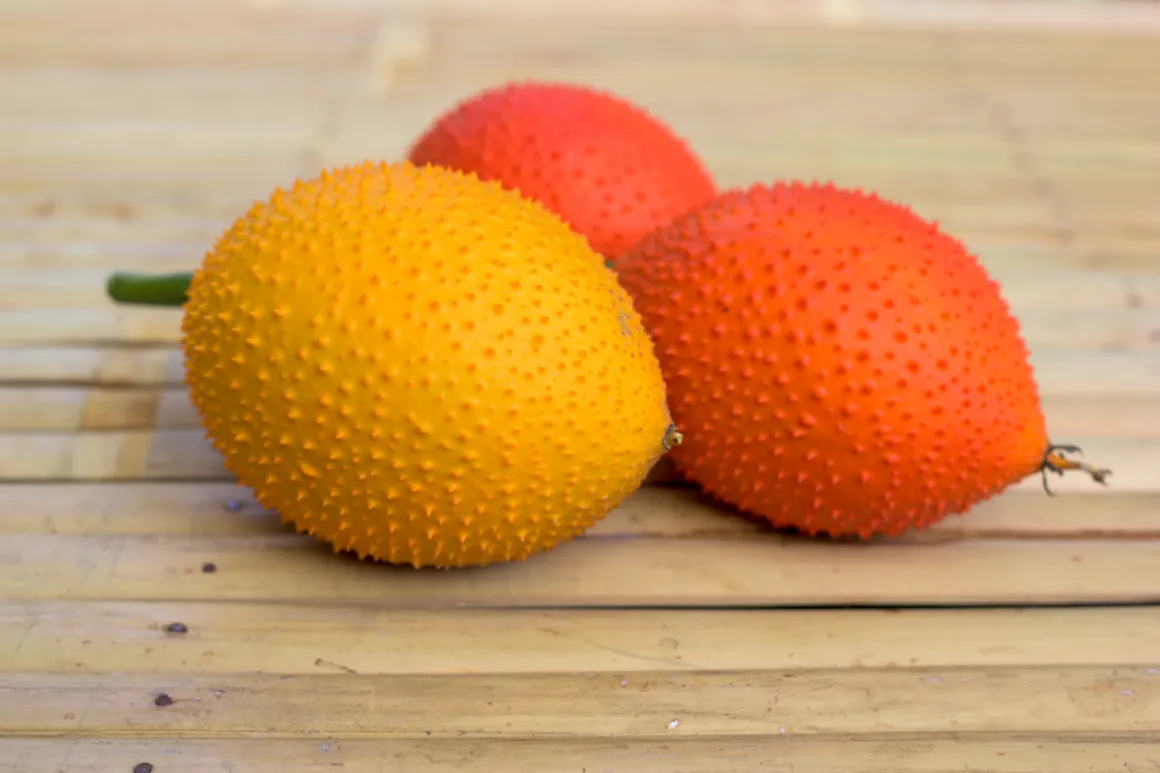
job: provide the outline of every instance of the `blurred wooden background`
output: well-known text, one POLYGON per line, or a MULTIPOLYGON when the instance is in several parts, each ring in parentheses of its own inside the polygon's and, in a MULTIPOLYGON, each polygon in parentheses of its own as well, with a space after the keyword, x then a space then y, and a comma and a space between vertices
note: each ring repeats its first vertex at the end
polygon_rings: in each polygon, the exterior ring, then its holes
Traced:
POLYGON ((0 773, 100 771, 280 773, 333 767, 362 771, 882 771, 1115 771, 1156 769, 1160 752, 1160 428, 1160 3, 922 0, 589 0, 578 4, 469 0, 11 1, 0 2, 0 713, 0 773), (1116 470, 1106 490, 1079 476, 1053 480, 1049 499, 1037 478, 929 531, 870 546, 781 538, 709 506, 687 490, 650 486, 583 538, 523 565, 460 573, 416 573, 348 562, 280 526, 225 475, 184 395, 175 311, 115 308, 102 295, 109 271, 191 269, 217 234, 253 200, 329 164, 398 156, 438 113, 480 88, 524 77, 587 82, 639 101, 692 142, 724 187, 783 177, 832 179, 904 201, 966 241, 1000 281, 1028 337, 1054 439, 1082 444, 1091 460, 1116 470))

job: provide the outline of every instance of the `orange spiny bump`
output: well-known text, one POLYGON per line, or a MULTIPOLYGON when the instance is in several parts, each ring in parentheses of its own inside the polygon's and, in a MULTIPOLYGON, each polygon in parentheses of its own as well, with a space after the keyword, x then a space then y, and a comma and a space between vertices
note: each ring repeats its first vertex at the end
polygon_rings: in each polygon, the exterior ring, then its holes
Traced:
POLYGON ((1082 468, 1100 483, 1109 473, 1066 460, 1048 439, 1037 388, 1019 327, 995 282, 965 246, 902 206, 868 193, 819 184, 783 183, 732 191, 654 231, 617 259, 617 270, 657 346, 675 419, 690 438, 672 457, 679 472, 718 498, 780 526, 815 534, 871 536, 924 527, 994 495, 1035 472, 1082 468))
POLYGON ((524 81, 481 91, 439 116, 411 147, 408 158, 415 163, 445 166, 494 180, 544 204, 587 238, 595 250, 611 259, 651 229, 712 198, 717 189, 709 173, 691 147, 662 122, 633 103, 609 93, 575 85, 524 81))
POLYGON ((632 493, 675 440, 658 360, 630 299, 585 240, 542 205, 469 174, 403 163, 340 167, 256 203, 219 238, 193 277, 182 325, 187 384, 208 435, 231 471, 285 520, 344 552, 417 566, 461 566, 522 559, 578 535, 632 493))

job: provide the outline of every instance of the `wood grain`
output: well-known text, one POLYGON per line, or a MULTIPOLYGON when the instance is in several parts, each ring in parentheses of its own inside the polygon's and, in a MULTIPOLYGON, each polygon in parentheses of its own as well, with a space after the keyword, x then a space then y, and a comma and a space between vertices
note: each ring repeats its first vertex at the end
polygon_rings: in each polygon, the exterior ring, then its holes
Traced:
POLYGON ((129 770, 141 762, 152 762, 156 771, 179 770, 183 773, 218 773, 227 769, 243 773, 313 773, 331 767, 362 771, 421 771, 425 773, 542 773, 549 770, 626 771, 641 773, 745 773, 773 764, 798 773, 832 773, 851 770, 860 773, 961 773, 965 759, 989 773, 1026 773, 1030 771, 1085 773, 1102 770, 1146 770, 1155 765, 1155 740, 1130 741, 1087 735, 1061 741, 1057 732, 1038 734, 834 734, 779 734, 776 738, 745 736, 724 738, 686 737, 604 739, 578 737, 517 739, 437 738, 380 740, 319 737, 307 739, 214 739, 158 738, 153 740, 28 738, 0 739, 1 773, 27 773, 34 770, 66 770, 70 773, 100 773, 129 770))
POLYGON ((773 534, 732 537, 574 540, 526 562, 462 571, 418 571, 334 556, 328 547, 303 534, 162 538, 137 536, 12 534, 0 546, 0 585, 9 599, 30 601, 68 598, 105 601, 334 602, 381 605, 397 608, 530 607, 534 606, 685 607, 1115 603, 1154 603, 1160 601, 1160 539, 1081 540, 978 539, 922 544, 889 541, 868 545, 789 538, 773 534), (200 568, 213 562, 219 571, 206 575, 200 568))
POLYGON ((321 602, 315 605, 193 602, 93 602, 63 600, 0 602, 0 672, 183 674, 218 675, 240 673, 297 674, 567 674, 605 672, 633 674, 659 669, 689 672, 759 670, 993 668, 1029 665, 1066 667, 1083 666, 1160 665, 1160 615, 1148 608, 839 611, 749 610, 404 610, 321 602), (186 626, 183 634, 168 631, 175 622, 186 626))
POLYGON ((62 674, 53 672, 0 673, 0 727, 6 735, 68 735, 74 738, 111 737, 272 738, 301 736, 303 727, 322 738, 481 738, 571 735, 608 738, 706 736, 777 737, 784 730, 797 734, 918 733, 1043 733, 1078 732, 1122 738, 1123 733, 1160 733, 1160 674, 1141 666, 1014 667, 865 670, 651 672, 626 681, 619 673, 433 676, 341 675, 62 674), (153 704, 160 693, 172 698, 167 706, 153 704), (271 728, 271 710, 277 711, 278 730, 271 728), (319 696, 326 696, 327 710, 319 711, 319 696))

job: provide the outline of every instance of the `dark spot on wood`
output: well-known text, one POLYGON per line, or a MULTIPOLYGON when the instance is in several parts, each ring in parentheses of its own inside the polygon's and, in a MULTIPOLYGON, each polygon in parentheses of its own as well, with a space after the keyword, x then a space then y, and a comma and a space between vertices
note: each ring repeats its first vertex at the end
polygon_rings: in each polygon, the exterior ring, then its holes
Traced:
POLYGON ((161 693, 154 699, 154 703, 156 706, 163 707, 171 705, 174 701, 167 693, 161 693))
POLYGON ((314 663, 315 666, 331 668, 353 674, 357 674, 358 672, 350 667, 320 658, 317 658, 314 663))
POLYGON ((103 217, 123 222, 129 222, 134 218, 135 214, 133 209, 129 204, 122 202, 90 202, 86 208, 89 213, 98 217, 103 217))
POLYGON ((217 570, 216 564, 212 562, 205 562, 202 567, 202 572, 207 574, 211 573, 215 573, 217 570))
POLYGON ((1149 341, 1153 343, 1160 343, 1160 329, 1155 329, 1149 332, 1149 341))
POLYGON ((36 217, 41 218, 46 218, 50 217, 58 210, 59 206, 57 202, 50 200, 44 200, 34 205, 31 209, 32 214, 36 217))
POLYGON ((168 625, 165 630, 170 633, 181 634, 188 633, 188 627, 184 624, 180 622, 175 622, 168 625))
POLYGON ((1127 294, 1126 299, 1126 305, 1130 308, 1141 308, 1144 304, 1144 299, 1142 295, 1134 291, 1127 294))
POLYGON ((141 762, 134 766, 133 773, 150 773, 154 770, 154 766, 150 763, 146 762, 141 762))

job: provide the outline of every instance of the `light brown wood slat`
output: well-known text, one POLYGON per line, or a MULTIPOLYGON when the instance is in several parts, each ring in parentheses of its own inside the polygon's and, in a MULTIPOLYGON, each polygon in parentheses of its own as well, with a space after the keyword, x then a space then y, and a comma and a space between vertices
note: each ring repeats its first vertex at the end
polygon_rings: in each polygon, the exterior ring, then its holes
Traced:
MULTIPOLYGON (((1074 233, 1044 213, 1040 221, 1030 225, 1025 222, 974 224, 957 221, 943 224, 955 235, 967 241, 974 250, 990 255, 989 260, 1008 260, 1027 270, 1042 270, 1046 275, 1056 269, 1150 274, 1157 270, 1157 240, 1139 235, 1087 235, 1084 231, 1074 233)), ((168 272, 188 270, 196 266, 207 245, 229 221, 223 219, 198 237, 178 244, 137 244, 106 240, 99 253, 84 244, 52 244, 0 243, 0 263, 11 266, 40 267, 45 269, 80 266, 102 267, 108 271, 129 270, 168 272)), ((309 176, 333 162, 293 165, 296 161, 276 160, 251 168, 245 179, 263 181, 252 184, 253 198, 264 198, 274 185, 281 185, 294 176, 309 176), (288 175, 286 169, 298 170, 288 175)), ((787 167, 759 167, 752 163, 714 163, 723 185, 747 185, 756 180, 786 177, 787 167)), ((848 185, 869 185, 875 181, 858 173, 805 170, 798 176, 827 178, 848 185)), ((207 161, 189 169, 164 172, 179 177, 206 173, 207 161)), ((360 159, 371 154, 347 146, 337 160, 360 159)), ((238 167, 247 159, 220 159, 220 165, 238 167)), ((938 217, 938 211, 926 203, 922 208, 926 216, 938 217)), ((91 169, 82 173, 100 178, 103 170, 91 169)), ((70 174, 61 171, 62 185, 70 182, 70 174)), ((149 181, 127 180, 126 184, 142 185, 149 181)), ((43 178, 45 170, 37 170, 36 175, 43 178)), ((216 169, 219 162, 209 162, 216 169)))
MULTIPOLYGON (((920 30, 967 29, 1018 37, 1032 31, 1040 44, 1057 38, 1081 43, 1096 36, 1114 36, 1129 41, 1160 28, 1160 19, 1150 5, 1102 0, 1085 4, 1028 3, 997 16, 995 0, 962 0, 933 7, 922 0, 867 0, 851 6, 811 0, 794 0, 768 5, 722 4, 709 0, 645 0, 631 5, 608 0, 559 7, 536 0, 500 0, 482 5, 453 0, 422 0, 418 2, 393 2, 391 8, 421 8, 429 13, 485 21, 496 18, 547 21, 567 19, 570 25, 588 22, 613 23, 640 30, 671 25, 700 29, 707 25, 757 27, 789 25, 792 29, 834 25, 838 30, 850 28, 877 31, 920 30)), ((240 8, 265 13, 288 11, 309 16, 334 5, 314 2, 284 3, 261 0, 240 8)), ((239 11, 239 4, 225 0, 207 0, 196 7, 228 19, 239 11)), ((150 11, 150 4, 138 0, 119 0, 114 7, 121 13, 150 11)), ((341 11, 379 9, 383 4, 374 0, 344 0, 341 11)), ((93 13, 91 7, 79 0, 61 0, 52 7, 65 7, 83 17, 93 13)), ((95 16, 94 22, 107 21, 107 17, 95 16)), ((34 0, 24 0, 28 6, 35 7, 34 0)))
MULTIPOLYGON (((1155 191, 1149 186, 1160 160, 1100 177, 1076 169, 1075 159, 1045 159, 1042 166, 1069 170, 1067 179, 1053 174, 1078 212, 1063 223, 1051 202, 1037 198, 1030 180, 977 169, 986 159, 968 157, 945 169, 899 170, 921 137, 892 149, 875 137, 801 137, 787 131, 784 137, 739 143, 740 148, 728 152, 707 150, 702 154, 724 188, 778 180, 824 178, 846 186, 866 188, 913 208, 965 242, 1005 286, 1016 283, 1019 274, 1038 269, 1048 287, 1084 270, 1082 258, 1120 248, 1156 247, 1155 191), (833 148, 845 148, 861 142, 862 152, 836 157, 833 148), (1106 189, 1114 185, 1123 189, 1109 200, 1106 189), (1056 269, 1064 273, 1058 281, 1051 276, 1056 269)), ((17 271, 92 272, 73 276, 67 293, 50 297, 45 285, 53 275, 35 281, 36 292, 16 299, 23 308, 76 306, 93 301, 104 283, 98 272, 155 267, 162 270, 194 269, 217 235, 255 199, 264 199, 275 186, 285 187, 297 176, 314 176, 320 168, 364 159, 399 159, 429 121, 455 101, 450 97, 411 120, 411 125, 378 130, 379 122, 398 119, 396 107, 381 117, 367 116, 357 133, 322 142, 316 156, 287 158, 271 149, 252 157, 217 161, 187 154, 159 158, 150 175, 112 200, 90 181, 101 173, 113 174, 112 162, 85 161, 74 198, 59 198, 49 189, 17 203, 16 224, 6 227, 5 263, 17 271), (188 200, 178 220, 162 219, 158 200, 188 200), (171 178, 187 180, 185 190, 174 190, 171 178), (232 177, 208 173, 226 164, 232 177), (85 245, 96 240, 106 246, 99 252, 85 245)), ((22 174, 42 181, 65 175, 52 158, 23 157, 22 174)), ((676 117, 671 122, 704 145, 713 129, 699 129, 676 117)), ((1003 167, 1011 150, 997 145, 987 156, 1003 167)), ((956 147, 932 148, 920 157, 962 154, 956 147)), ((1154 258, 1122 272, 1131 273, 1157 269, 1154 258)), ((236 152, 228 142, 219 153, 241 154, 246 137, 238 137, 236 152)), ((1081 306, 1098 302, 1099 292, 1090 300, 1076 299, 1081 306)), ((144 174, 134 166, 120 174, 144 174)))
MULTIPOLYGON (((0 385, 0 432, 169 429, 192 429, 200 427, 200 420, 184 387, 146 388, 32 387, 7 387, 0 385)), ((1075 396, 1044 394, 1041 401, 1053 437, 1093 435, 1133 437, 1160 437, 1160 389, 1153 395, 1093 395, 1075 396)))
MULTIPOLYGON (((173 429, 190 429, 200 427, 199 416, 190 402, 187 390, 183 387, 149 388, 104 388, 43 386, 31 387, 0 387, 0 431, 73 431, 107 429, 133 430, 158 428, 173 429)), ((1105 415, 1093 417, 1103 425, 1117 425, 1115 416, 1105 415)), ((1136 409, 1148 412, 1147 398, 1138 398, 1136 409)), ((1122 400, 1118 405, 1127 406, 1122 400)))
POLYGON ((153 431, 145 430, 74 433, 62 432, 0 433, 0 479, 90 480, 176 478, 189 479, 227 479, 232 477, 225 469, 219 456, 199 429, 153 431))
MULTIPOLYGON (((765 155, 754 158, 704 154, 724 188, 789 178, 831 180, 842 185, 869 189, 913 207, 921 216, 938 221, 944 230, 964 240, 987 264, 1042 272, 1048 286, 1053 271, 1079 272, 1095 269, 1140 274, 1156 272, 1156 223, 1150 190, 1141 190, 1130 205, 1121 204, 1109 212, 1106 198, 1088 204, 1081 180, 1066 185, 1082 192, 1068 195, 1084 213, 1062 221, 1048 202, 1025 202, 1030 192, 1001 210, 962 204, 956 194, 934 193, 937 178, 921 178, 909 184, 893 168, 871 169, 856 160, 830 161, 828 167, 809 161, 810 154, 829 157, 829 152, 821 145, 815 150, 800 150, 794 160, 765 155)), ((206 220, 203 226, 163 229, 123 222, 80 227, 48 220, 10 235, 0 254, 6 264, 24 269, 63 270, 71 269, 183 271, 195 267, 218 234, 244 211, 246 201, 206 220), (93 240, 105 244, 99 252, 84 245, 93 240)), ((316 174, 320 168, 361 159, 398 158, 425 124, 420 123, 409 133, 396 126, 396 135, 371 134, 329 142, 318 157, 283 159, 267 157, 204 159, 159 158, 157 176, 190 179, 190 187, 237 189, 216 178, 202 180, 208 169, 247 167, 246 188, 252 199, 264 199, 274 187, 316 174)), ((50 296, 44 288, 17 299, 13 310, 85 308, 101 286, 79 282, 66 293, 50 296)), ((26 174, 41 180, 78 174, 86 178, 114 174, 91 162, 81 169, 56 170, 43 162, 26 159, 26 174)), ((157 190, 152 176, 132 182, 156 196, 167 195, 167 189, 157 190)), ((25 207, 34 213, 55 205, 47 194, 25 207)), ((989 186, 1011 189, 1028 183, 994 180, 989 186)), ((122 201, 112 206, 128 212, 136 210, 133 201, 122 201)), ((797 148, 802 140, 787 136, 780 145, 797 148)), ((1098 305, 1101 296, 1097 294, 1079 306, 1098 305)), ((872 146, 866 152, 885 152, 872 146)))
MULTIPOLYGON (((0 480, 108 481, 177 479, 184 480, 233 480, 215 449, 200 429, 176 429, 172 430, 149 430, 69 432, 0 432, 0 480)), ((1081 446, 1092 463, 1114 471, 1107 487, 1098 486, 1085 475, 1073 473, 1062 477, 1050 476, 1053 491, 1115 494, 1160 491, 1160 437, 1099 436, 1093 437, 1076 435, 1066 438, 1066 442, 1081 446)), ((1011 487, 1015 489, 1042 488, 1040 476, 1031 476, 1011 487)), ((650 479, 658 481, 670 478, 665 466, 659 463, 650 479)))
MULTIPOLYGON (((113 386, 174 386, 182 384, 184 369, 180 350, 170 345, 154 348, 125 345, 99 347, 83 346, 60 346, 0 348, 0 384, 41 386, 52 385, 86 386, 90 385, 113 386)), ((1147 371, 1140 372, 1141 361, 1126 365, 1135 375, 1128 378, 1150 377, 1147 371)), ((1160 358, 1155 366, 1160 379, 1160 358)))
MULTIPOLYGON (((1035 310, 1103 311, 1135 308, 1160 309, 1160 258, 1155 272, 1091 271, 1076 269, 1062 269, 1049 272, 1000 266, 1001 261, 983 258, 982 262, 1000 285, 1002 293, 1016 315, 1035 310)), ((112 303, 105 294, 105 285, 112 271, 97 267, 66 269, 0 268, 0 308, 11 310, 87 309, 111 307, 112 303)), ((236 211, 220 215, 223 229, 248 206, 248 201, 236 211)), ((189 256, 186 269, 197 268, 202 258, 200 252, 189 256)), ((206 249, 210 246, 217 233, 207 236, 206 249)))
MULTIPOLYGON (((0 385, 130 386, 180 386, 184 371, 180 350, 171 343, 153 348, 123 344, 106 346, 36 346, 0 348, 0 385)), ((1072 396, 1121 395, 1151 396, 1160 393, 1160 353, 1141 351, 1099 351, 1070 348, 1038 347, 1030 350, 1030 360, 1042 391, 1047 394, 1072 396)))
MULTIPOLYGON (((140 483, 12 484, 0 485, 0 534, 186 537, 218 537, 286 534, 287 529, 274 513, 263 510, 244 487, 231 483, 140 483)), ((1160 538, 1160 493, 1103 495, 1074 493, 1049 498, 1041 490, 1011 491, 976 505, 965 515, 949 517, 923 531, 910 532, 893 539, 900 542, 929 542, 950 539, 997 538, 1160 538)), ((740 536, 769 531, 757 521, 745 518, 712 503, 693 488, 646 485, 579 538, 649 537, 698 538, 740 536)))
POLYGON ((232 675, 139 674, 67 675, 48 672, 0 673, 0 727, 6 735, 68 734, 72 738, 96 737, 285 738, 303 737, 305 727, 318 738, 401 737, 520 737, 543 734, 613 737, 752 736, 766 737, 789 733, 1075 733, 1123 737, 1135 733, 1160 733, 1160 675, 1138 666, 967 669, 829 670, 794 672, 757 671, 685 673, 651 672, 626 680, 618 673, 419 676, 361 675, 232 675), (161 692, 172 698, 168 706, 153 705, 161 692))
POLYGON ((960 540, 930 544, 889 542, 867 545, 787 538, 771 534, 726 538, 578 539, 524 562, 463 571, 418 571, 335 556, 328 546, 304 535, 261 535, 230 537, 173 537, 16 534, 0 543, 0 585, 12 600, 194 601, 344 603, 413 608, 576 606, 638 607, 1023 604, 1092 603, 1152 603, 1160 601, 1160 540, 960 540), (214 563, 218 572, 202 573, 205 563, 214 563))
MULTIPOLYGON (((177 310, 165 308, 119 307, 110 305, 106 308, 50 310, 0 310, 0 345, 101 343, 114 341, 157 344, 177 342, 180 338, 181 315, 177 310)), ((1019 316, 1022 333, 1029 347, 1160 351, 1160 310, 1135 308, 1116 311, 1033 310, 1019 316)))
POLYGON ((687 671, 974 667, 1160 665, 1160 612, 1152 608, 856 611, 442 610, 435 611, 383 610, 337 604, 297 605, 224 604, 175 602, 135 603, 2 601, 0 609, 0 672, 223 674, 228 673, 315 674, 634 673, 659 669, 687 671), (184 634, 167 631, 175 622, 186 626, 184 634))
POLYGON ((89 4, 72 0, 64 4, 71 22, 67 27, 58 25, 59 16, 41 11, 4 10, 6 22, 0 29, 0 48, 8 59, 18 60, 26 66, 66 66, 79 69, 115 66, 127 69, 176 70, 180 67, 239 70, 268 68, 307 73, 328 67, 349 67, 350 49, 383 12, 373 4, 344 3, 340 12, 325 12, 319 8, 296 8, 292 5, 264 11, 259 4, 213 3, 210 8, 168 2, 163 12, 148 4, 117 2, 99 11, 89 4), (129 23, 135 25, 133 39, 120 38, 115 33, 129 23))
POLYGON ((745 736, 724 738, 666 737, 662 739, 565 737, 517 739, 443 738, 341 739, 183 739, 127 740, 119 738, 0 738, 0 773, 59 770, 75 773, 130 771, 140 762, 151 762, 157 771, 177 770, 183 773, 313 773, 331 767, 354 771, 421 771, 427 773, 541 773, 563 769, 598 773, 621 770, 639 773, 752 773, 773 762, 794 773, 962 773, 964 766, 993 773, 1127 771, 1154 769, 1156 740, 1147 733, 1126 734, 1129 739, 1060 733, 971 735, 882 733, 877 735, 779 733, 777 738, 745 736))

